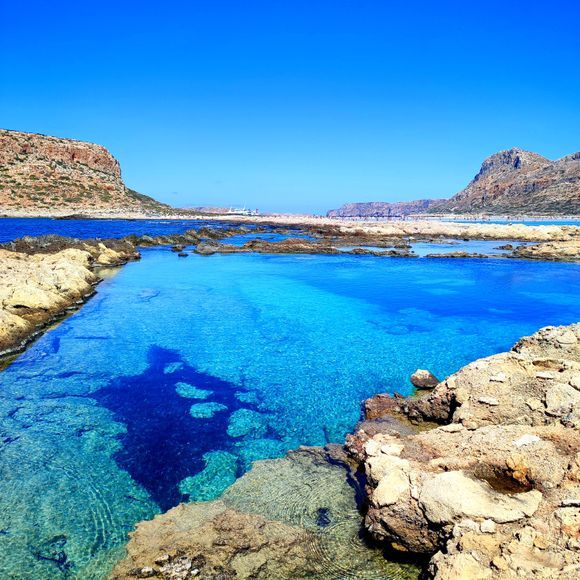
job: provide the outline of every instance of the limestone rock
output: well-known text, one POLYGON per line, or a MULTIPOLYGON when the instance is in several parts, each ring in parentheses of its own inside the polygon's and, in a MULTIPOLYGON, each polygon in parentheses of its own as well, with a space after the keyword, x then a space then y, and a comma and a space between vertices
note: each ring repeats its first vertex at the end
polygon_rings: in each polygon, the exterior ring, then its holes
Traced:
POLYGON ((125 210, 165 213, 169 207, 150 198, 128 189, 123 182, 119 163, 104 147, 90 143, 36 134, 5 130, 0 131, 0 207, 5 212, 33 212, 37 214, 54 215, 93 213, 105 210, 125 210))
POLYGON ((444 524, 465 518, 483 518, 490 519, 498 523, 513 522, 534 514, 537 509, 542 497, 541 493, 535 490, 513 495, 507 495, 496 492, 487 484, 469 477, 462 471, 452 471, 435 475, 424 482, 419 500, 427 518, 431 523, 444 524))
POLYGON ((417 369, 411 376, 410 380, 413 385, 417 388, 422 389, 430 389, 436 387, 439 381, 430 371, 421 369, 417 369))
POLYGON ((548 327, 520 340, 511 351, 475 361, 444 380, 426 395, 409 399, 379 395, 366 402, 365 410, 373 419, 362 422, 356 432, 347 438, 346 449, 365 469, 368 506, 364 524, 370 536, 394 550, 428 555, 431 559, 426 571, 428 577, 453 580, 457 578, 572 578, 580 571, 580 391, 580 323, 565 327, 548 327), (396 427, 405 419, 422 427, 414 432, 396 427), (428 423, 443 424, 435 428, 428 423))
POLYGON ((125 242, 115 242, 113 248, 100 242, 94 243, 86 241, 70 240, 56 236, 21 239, 3 246, 23 249, 25 253, 0 248, 0 353, 18 348, 45 324, 79 303, 94 292, 94 287, 100 279, 93 270, 95 263, 120 264, 139 256, 134 247, 125 242))

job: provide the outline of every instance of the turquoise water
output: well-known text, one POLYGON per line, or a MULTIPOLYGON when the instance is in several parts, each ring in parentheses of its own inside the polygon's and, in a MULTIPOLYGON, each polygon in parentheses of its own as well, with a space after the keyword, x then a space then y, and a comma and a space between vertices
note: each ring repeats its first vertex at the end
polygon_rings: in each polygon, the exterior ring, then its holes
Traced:
POLYGON ((407 377, 419 366, 443 377, 475 358, 504 350, 518 339, 544 325, 570 323, 580 319, 580 265, 506 260, 426 260, 344 256, 277 256, 245 254, 178 259, 169 250, 151 250, 99 286, 97 295, 75 314, 42 337, 0 375, 0 569, 4 578, 102 578, 121 554, 126 535, 137 522, 186 499, 206 500, 217 496, 257 459, 279 457, 296 446, 340 442, 360 417, 360 401, 377 392, 412 393, 407 377))
MULTIPOLYGON (((411 251, 419 257, 424 257, 430 254, 442 254, 456 252, 478 253, 495 256, 500 256, 510 254, 510 250, 501 249, 498 247, 508 244, 512 244, 513 246, 528 245, 534 242, 525 242, 510 240, 445 240, 436 243, 432 242, 412 242, 410 245, 411 251)), ((359 246, 347 245, 345 246, 336 246, 341 251, 348 252, 358 248, 364 249, 375 252, 387 252, 393 249, 392 247, 366 246, 365 245, 359 246)))
POLYGON ((525 242, 510 240, 471 240, 467 241, 461 240, 448 240, 441 243, 417 242, 411 244, 411 250, 421 258, 429 254, 439 254, 455 252, 477 253, 489 255, 505 255, 510 253, 510 250, 499 249, 499 246, 503 246, 510 243, 514 246, 529 245, 529 242, 525 242))
POLYGON ((309 235, 299 234, 288 235, 277 233, 258 233, 256 234, 251 233, 247 234, 241 234, 229 237, 223 240, 223 243, 238 246, 242 246, 249 241, 254 240, 258 240, 275 243, 290 239, 314 240, 315 238, 309 235))

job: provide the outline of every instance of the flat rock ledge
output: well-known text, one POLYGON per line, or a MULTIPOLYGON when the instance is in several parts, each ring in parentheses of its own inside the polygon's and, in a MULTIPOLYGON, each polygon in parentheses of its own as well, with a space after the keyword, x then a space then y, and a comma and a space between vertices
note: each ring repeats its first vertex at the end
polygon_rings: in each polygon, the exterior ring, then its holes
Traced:
POLYGON ((139 522, 130 536, 126 555, 113 570, 111 580, 130 580, 153 577, 167 580, 257 578, 282 580, 304 578, 336 579, 341 578, 396 578, 400 580, 417 580, 419 567, 386 561, 381 549, 368 546, 360 537, 361 517, 356 508, 357 491, 351 480, 353 475, 342 447, 336 445, 325 448, 301 448, 280 459, 255 461, 251 470, 240 478, 217 499, 210 501, 184 503, 148 521, 139 522))
POLYGON ((101 279, 96 268, 120 265, 140 256, 131 244, 117 241, 113 244, 106 244, 101 241, 65 243, 63 237, 57 242, 53 237, 34 238, 36 246, 34 251, 24 243, 21 247, 23 251, 15 251, 11 249, 0 249, 0 354, 7 354, 21 349, 31 339, 38 335, 46 325, 67 312, 76 308, 94 293, 94 287, 101 279))
POLYGON ((366 418, 347 439, 346 450, 365 472, 368 508, 365 518, 365 529, 376 540, 396 551, 430 556, 426 577, 441 579, 579 578, 580 568, 580 323, 565 327, 547 327, 519 341, 510 351, 475 361, 443 381, 425 395, 409 399, 381 394, 365 402, 366 418), (437 427, 424 430, 431 423, 437 427))

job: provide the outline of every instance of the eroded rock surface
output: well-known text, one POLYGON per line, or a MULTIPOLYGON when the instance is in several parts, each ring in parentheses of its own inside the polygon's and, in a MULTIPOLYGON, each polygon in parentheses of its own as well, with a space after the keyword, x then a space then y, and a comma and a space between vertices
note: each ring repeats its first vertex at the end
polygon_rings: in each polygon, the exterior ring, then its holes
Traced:
POLYGON ((364 523, 371 536, 402 552, 432 555, 427 573, 434 578, 576 578, 580 572, 580 323, 565 327, 547 327, 519 341, 511 351, 473 362, 440 383, 424 397, 409 399, 381 395, 366 402, 373 429, 365 421, 346 443, 352 457, 361 462, 367 477, 366 493, 370 504, 364 523), (440 424, 437 428, 408 434, 392 420, 377 430, 377 421, 393 417, 422 425, 426 420, 440 424))
POLYGON ((555 261, 576 261, 580 260, 580 239, 577 238, 569 241, 559 242, 548 242, 537 244, 520 246, 514 250, 513 255, 520 258, 544 260, 555 261))
POLYGON ((112 266, 119 265, 139 256, 134 247, 127 243, 119 242, 112 247, 101 242, 84 242, 66 243, 66 239, 55 236, 47 236, 43 238, 25 238, 4 246, 12 249, 0 249, 0 353, 17 349, 33 336, 49 321, 75 307, 94 292, 94 287, 100 280, 94 266, 112 266), (21 251, 13 251, 16 247, 21 251))
POLYGON ((410 379, 411 383, 417 388, 422 389, 430 389, 435 387, 440 382, 430 371, 423 369, 418 369, 411 375, 410 379))
POLYGON ((368 547, 359 537, 361 516, 357 509, 356 490, 348 483, 353 474, 341 463, 343 454, 336 446, 325 451, 319 448, 303 448, 282 459, 259 461, 216 501, 182 504, 164 514, 139 524, 127 547, 127 556, 112 573, 115 579, 154 577, 166 579, 199 578, 264 578, 289 579, 309 577, 324 578, 418 578, 418 567, 390 563, 384 559, 381 550, 368 547))
POLYGON ((107 210, 166 213, 170 207, 126 187, 122 180, 120 164, 103 146, 80 141, 24 132, 0 130, 0 207, 4 212, 29 214, 60 215, 64 213, 90 213, 107 210))

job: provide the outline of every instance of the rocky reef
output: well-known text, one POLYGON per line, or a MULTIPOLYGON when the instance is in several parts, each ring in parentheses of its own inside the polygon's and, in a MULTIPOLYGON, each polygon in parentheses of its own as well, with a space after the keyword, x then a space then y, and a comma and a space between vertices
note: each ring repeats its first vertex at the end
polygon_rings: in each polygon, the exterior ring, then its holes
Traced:
POLYGON ((77 307, 94 292, 94 287, 101 279, 96 271, 96 267, 117 266, 140 256, 130 243, 116 240, 106 241, 89 241, 71 240, 57 236, 45 236, 36 238, 25 238, 3 245, 0 251, 0 354, 22 349, 26 342, 38 334, 47 324, 77 307))
POLYGON ((426 575, 437 579, 466 578, 577 578, 580 569, 580 323, 567 327, 547 327, 521 340, 509 351, 473 362, 437 385, 425 396, 407 399, 382 394, 366 402, 366 419, 348 439, 345 447, 367 476, 366 492, 368 507, 364 526, 372 538, 402 553, 430 556, 426 575), (413 434, 413 424, 422 428, 413 434))

